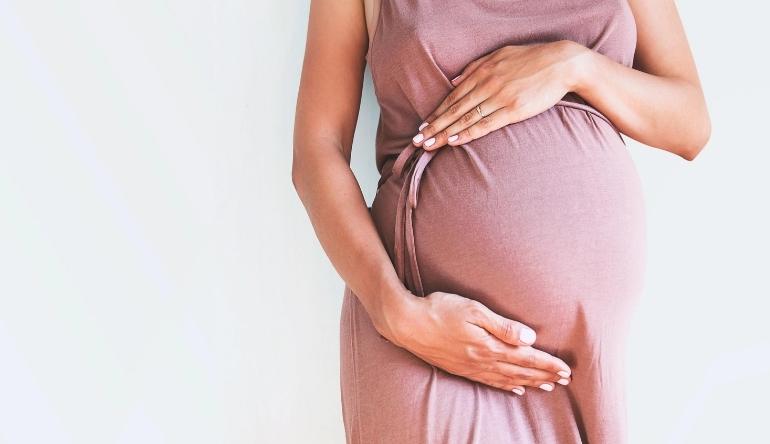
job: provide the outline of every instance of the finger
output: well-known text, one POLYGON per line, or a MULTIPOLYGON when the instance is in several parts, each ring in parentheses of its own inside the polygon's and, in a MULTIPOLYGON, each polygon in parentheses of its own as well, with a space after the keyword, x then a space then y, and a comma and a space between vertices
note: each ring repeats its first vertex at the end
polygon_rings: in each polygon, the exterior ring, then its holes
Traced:
POLYGON ((504 317, 499 315, 480 302, 475 302, 474 306, 477 316, 477 324, 502 341, 511 345, 530 345, 535 342, 536 336, 535 331, 521 323, 504 317))
MULTIPOLYGON (((489 98, 491 94, 491 89, 484 87, 476 87, 458 101, 449 106, 444 112, 426 126, 421 132, 425 139, 422 143, 422 147, 427 150, 435 149, 445 144, 449 135, 445 130, 449 126, 460 118, 464 114, 471 110, 475 110, 475 107, 489 98)), ((499 107, 493 103, 487 103, 487 107, 495 109, 499 107)))
POLYGON ((523 345, 515 346, 509 344, 490 334, 484 345, 486 349, 481 356, 487 359, 491 359, 498 362, 504 362, 521 367, 542 371, 549 375, 550 379, 557 382, 561 379, 567 379, 567 381, 561 381, 560 384, 570 383, 571 377, 571 368, 561 359, 543 351, 530 346, 523 345))
POLYGON ((417 146, 429 147, 435 139, 431 140, 434 135, 449 125, 466 111, 482 101, 487 97, 482 95, 483 91, 477 90, 476 85, 472 82, 464 82, 463 85, 450 92, 417 129, 418 133, 412 138, 412 142, 417 146), (450 120, 450 115, 456 115, 454 119, 450 120))
POLYGON ((538 369, 553 374, 559 375, 560 378, 569 378, 571 374, 571 368, 561 359, 536 348, 525 346, 513 347, 507 346, 497 352, 497 360, 506 362, 531 369, 538 369))
POLYGON ((473 376, 472 380, 487 385, 503 390, 515 393, 520 396, 524 394, 526 390, 523 384, 511 378, 509 378, 499 373, 491 372, 485 372, 473 376))
POLYGON ((471 82, 463 82, 463 84, 451 91, 446 96, 428 116, 417 129, 417 131, 421 131, 412 139, 416 144, 425 139, 424 138, 425 134, 423 130, 429 123, 434 121, 437 117, 446 112, 448 108, 459 101, 467 94, 472 91, 475 85, 471 82))
POLYGON ((468 64, 459 75, 449 81, 452 85, 456 86, 469 77, 480 65, 486 61, 491 57, 493 53, 490 53, 475 60, 468 64))
POLYGON ((476 139, 480 138, 489 133, 513 122, 508 111, 508 107, 502 107, 489 114, 470 125, 456 132, 450 129, 446 130, 454 137, 448 143, 452 146, 462 145, 476 139))
POLYGON ((509 378, 506 376, 502 387, 514 387, 518 386, 525 387, 532 387, 539 388, 545 391, 553 391, 556 385, 552 382, 547 380, 528 380, 517 378, 509 378))
POLYGON ((439 116, 447 112, 449 108, 464 98, 467 94, 475 89, 476 85, 482 83, 483 79, 481 75, 474 75, 474 73, 479 73, 478 68, 485 65, 483 64, 492 57, 494 53, 491 53, 469 64, 464 73, 454 79, 461 77, 462 83, 448 94, 435 110, 429 115, 425 119, 418 127, 418 133, 412 138, 415 145, 419 146, 419 143, 425 140, 429 140, 431 136, 426 134, 424 130, 430 123, 435 121, 439 116))
POLYGON ((501 373, 510 378, 528 381, 527 385, 539 387, 543 384, 555 382, 561 385, 569 385, 570 379, 559 375, 552 372, 534 368, 523 367, 518 365, 502 361, 497 361, 494 368, 501 373))
POLYGON ((555 387, 555 383, 548 381, 534 381, 514 379, 508 379, 506 383, 503 384, 504 387, 510 386, 514 387, 517 386, 528 387, 532 387, 539 388, 545 391, 552 391, 555 387))
POLYGON ((487 129, 487 133, 500 128, 510 123, 507 113, 499 113, 500 107, 491 100, 487 100, 478 105, 484 116, 475 108, 467 112, 451 125, 443 131, 448 135, 445 142, 451 146, 457 146, 472 140, 469 136, 462 138, 462 132, 478 124, 483 126, 487 129), (481 119, 488 118, 488 122, 484 122, 480 123, 481 119))

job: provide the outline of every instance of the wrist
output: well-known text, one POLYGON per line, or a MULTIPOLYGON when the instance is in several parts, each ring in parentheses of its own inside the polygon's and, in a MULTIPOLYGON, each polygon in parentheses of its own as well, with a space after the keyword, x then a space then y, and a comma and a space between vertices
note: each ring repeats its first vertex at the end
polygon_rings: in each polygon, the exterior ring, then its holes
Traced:
POLYGON ((382 289, 375 299, 376 302, 370 315, 375 328, 378 333, 396 345, 401 345, 401 332, 404 330, 410 316, 414 312, 416 304, 419 302, 419 298, 413 294, 399 281, 395 284, 382 289))
POLYGON ((596 57, 597 53, 586 47, 573 41, 566 40, 562 42, 563 44, 563 60, 565 60, 565 75, 566 87, 569 91, 577 93, 579 95, 590 88, 592 81, 595 77, 594 72, 597 60, 596 57))

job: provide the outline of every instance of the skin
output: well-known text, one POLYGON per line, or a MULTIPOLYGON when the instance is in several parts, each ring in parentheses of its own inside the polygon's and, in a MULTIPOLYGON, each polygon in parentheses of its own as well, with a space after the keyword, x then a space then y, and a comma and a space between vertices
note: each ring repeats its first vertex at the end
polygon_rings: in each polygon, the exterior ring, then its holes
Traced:
POLYGON ((629 68, 583 46, 567 40, 536 45, 503 47, 472 62, 452 82, 455 88, 417 130, 413 143, 430 151, 446 145, 461 145, 506 125, 524 120, 548 109, 569 91, 576 92, 609 118, 621 132, 645 144, 671 152, 687 160, 693 160, 704 147, 710 136, 710 120, 696 67, 674 2, 670 0, 630 0, 629 4, 637 22, 638 40, 633 69, 629 68), (476 110, 478 104, 485 118, 476 110))
MULTIPOLYGON (((359 111, 369 37, 365 7, 361 0, 312 0, 306 46, 295 115, 292 180, 322 246, 337 272, 363 305, 378 332, 394 344, 448 372, 501 389, 524 393, 524 387, 537 387, 549 391, 571 381, 571 369, 560 359, 536 348, 536 332, 520 322, 500 316, 478 302, 459 295, 435 291, 423 298, 412 295, 398 278, 378 234, 350 165, 353 136, 359 111)), ((426 150, 464 143, 502 126, 530 117, 554 105, 567 91, 575 91, 612 120, 624 134, 648 145, 669 151, 692 161, 708 140, 711 126, 694 63, 673 0, 630 0, 638 30, 637 56, 632 70, 575 43, 564 41, 524 47, 507 46, 468 64, 449 95, 428 118, 419 142, 426 150), (482 119, 474 109, 479 104, 488 116, 482 119), (431 138, 435 139, 430 148, 423 145, 431 138), (455 133, 459 139, 446 142, 455 133)))

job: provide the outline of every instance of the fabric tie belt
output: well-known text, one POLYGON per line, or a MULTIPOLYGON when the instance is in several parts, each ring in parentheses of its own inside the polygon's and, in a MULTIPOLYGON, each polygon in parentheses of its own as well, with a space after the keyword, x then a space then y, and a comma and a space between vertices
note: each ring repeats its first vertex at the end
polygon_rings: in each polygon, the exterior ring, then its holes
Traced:
POLYGON ((403 182, 399 196, 396 212, 394 247, 396 259, 395 268, 398 276, 404 284, 418 296, 425 296, 417 262, 413 221, 413 213, 417 206, 419 187, 422 175, 427 165, 438 151, 427 151, 414 145, 410 142, 408 146, 400 152, 394 163, 392 169, 393 174, 402 178, 403 182), (407 285, 406 272, 406 262, 407 258, 409 262, 409 270, 412 286, 407 285), (403 178, 403 174, 407 169, 408 162, 415 153, 419 153, 416 157, 416 161, 409 163, 407 176, 403 178))

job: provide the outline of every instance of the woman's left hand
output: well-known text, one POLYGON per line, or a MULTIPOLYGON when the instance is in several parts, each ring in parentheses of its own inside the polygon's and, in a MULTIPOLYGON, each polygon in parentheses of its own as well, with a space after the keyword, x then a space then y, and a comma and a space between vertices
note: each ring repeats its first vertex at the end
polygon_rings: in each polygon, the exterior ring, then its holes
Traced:
POLYGON ((574 89, 579 57, 588 49, 574 42, 564 40, 556 42, 518 46, 505 46, 470 63, 461 74, 450 81, 455 87, 439 106, 418 129, 419 133, 413 139, 413 143, 429 151, 448 144, 452 146, 460 145, 483 136, 506 125, 524 120, 542 112, 553 106, 567 93, 574 89))

